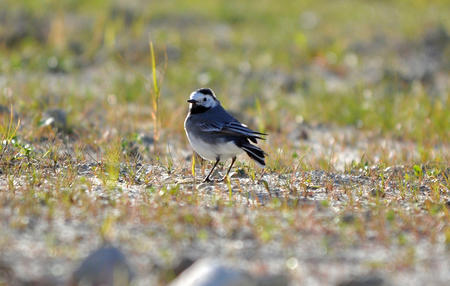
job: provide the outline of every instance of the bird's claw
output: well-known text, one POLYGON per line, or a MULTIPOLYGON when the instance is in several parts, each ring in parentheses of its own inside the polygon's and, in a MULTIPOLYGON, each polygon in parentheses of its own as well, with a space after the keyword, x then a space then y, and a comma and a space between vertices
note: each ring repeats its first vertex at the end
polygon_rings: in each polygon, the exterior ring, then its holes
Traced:
POLYGON ((228 180, 228 176, 224 176, 224 177, 218 180, 218 182, 223 182, 227 180, 228 180))
POLYGON ((229 180, 229 176, 227 175, 226 175, 220 179, 211 179, 208 177, 206 178, 201 182, 206 183, 221 182, 223 182, 227 180, 229 180))
POLYGON ((201 182, 205 183, 209 183, 214 182, 212 180, 207 177, 208 178, 206 178, 201 182))

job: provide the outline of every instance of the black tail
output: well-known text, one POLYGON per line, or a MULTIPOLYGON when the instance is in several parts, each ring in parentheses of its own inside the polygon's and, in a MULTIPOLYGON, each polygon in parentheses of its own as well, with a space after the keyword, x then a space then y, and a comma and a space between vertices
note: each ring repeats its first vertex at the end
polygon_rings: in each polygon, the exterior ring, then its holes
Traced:
POLYGON ((266 154, 262 149, 257 146, 253 145, 249 143, 247 143, 240 146, 240 148, 241 148, 246 152, 248 156, 257 162, 257 164, 264 168, 265 165, 265 160, 264 162, 265 154, 266 154))

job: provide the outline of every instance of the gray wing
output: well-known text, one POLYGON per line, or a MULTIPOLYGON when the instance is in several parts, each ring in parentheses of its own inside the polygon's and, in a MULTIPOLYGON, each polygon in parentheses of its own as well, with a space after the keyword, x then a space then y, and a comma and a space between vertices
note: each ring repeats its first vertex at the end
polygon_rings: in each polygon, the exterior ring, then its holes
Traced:
POLYGON ((200 129, 199 131, 208 133, 209 132, 219 133, 225 135, 240 137, 244 137, 249 139, 256 144, 256 139, 260 139, 264 140, 263 136, 267 134, 262 133, 252 130, 245 125, 241 123, 236 119, 225 111, 221 106, 217 106, 220 108, 214 108, 213 113, 205 114, 203 120, 197 122, 196 126, 200 129), (214 116, 211 115, 214 114, 214 116))

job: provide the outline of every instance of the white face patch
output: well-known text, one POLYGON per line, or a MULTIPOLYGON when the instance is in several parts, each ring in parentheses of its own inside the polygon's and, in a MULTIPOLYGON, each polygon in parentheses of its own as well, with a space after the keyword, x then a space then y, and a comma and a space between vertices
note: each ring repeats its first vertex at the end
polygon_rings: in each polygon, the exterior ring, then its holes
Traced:
POLYGON ((211 108, 216 106, 219 104, 217 100, 215 100, 212 96, 208 94, 204 94, 200 92, 196 91, 195 91, 191 93, 190 98, 191 99, 195 100, 197 103, 195 104, 209 108, 211 108))

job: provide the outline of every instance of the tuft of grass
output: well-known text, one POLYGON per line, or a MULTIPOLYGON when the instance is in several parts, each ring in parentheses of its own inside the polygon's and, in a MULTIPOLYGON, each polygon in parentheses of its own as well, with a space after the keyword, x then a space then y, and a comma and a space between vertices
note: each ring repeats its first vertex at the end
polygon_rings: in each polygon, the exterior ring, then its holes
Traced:
POLYGON ((104 158, 105 173, 104 174, 104 182, 110 189, 114 188, 117 184, 119 178, 120 172, 120 164, 121 160, 122 146, 120 140, 117 138, 111 141, 106 147, 104 158))
POLYGON ((9 117, 5 116, 0 117, 2 121, 0 125, 1 142, 0 147, 0 162, 2 162, 2 160, 11 143, 14 143, 14 139, 16 138, 17 132, 20 126, 20 119, 18 119, 16 123, 14 120, 14 113, 12 105, 11 104, 10 109, 9 117))

